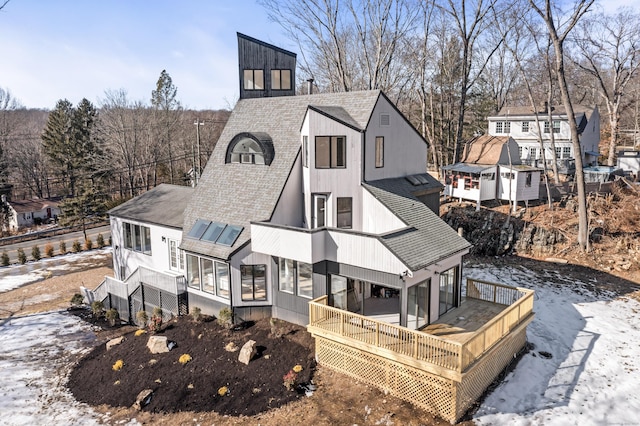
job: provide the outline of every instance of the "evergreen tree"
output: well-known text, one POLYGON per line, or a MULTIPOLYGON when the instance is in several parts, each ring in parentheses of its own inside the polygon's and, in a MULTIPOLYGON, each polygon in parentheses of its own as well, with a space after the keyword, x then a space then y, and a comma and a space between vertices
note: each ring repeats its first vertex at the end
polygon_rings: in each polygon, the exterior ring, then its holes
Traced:
POLYGON ((173 133, 178 123, 182 108, 177 98, 177 88, 173 83, 169 74, 163 69, 156 84, 156 90, 152 90, 152 97, 151 102, 155 112, 155 117, 156 127, 158 134, 158 141, 161 147, 165 148, 169 163, 170 183, 174 184, 174 154, 172 144, 173 133))
POLYGON ((88 223, 91 221, 104 218, 106 213, 105 196, 98 185, 89 180, 84 180, 79 186, 76 196, 65 199, 60 205, 61 212, 60 223, 64 226, 68 226, 81 225, 85 240, 87 240, 86 228, 88 223))
POLYGON ((50 113, 48 121, 42 136, 44 150, 57 172, 62 176, 67 187, 68 196, 75 197, 79 180, 89 177, 95 168, 100 152, 99 148, 95 142, 92 132, 97 118, 97 110, 88 100, 83 99, 76 109, 67 99, 58 101, 54 110, 50 113))

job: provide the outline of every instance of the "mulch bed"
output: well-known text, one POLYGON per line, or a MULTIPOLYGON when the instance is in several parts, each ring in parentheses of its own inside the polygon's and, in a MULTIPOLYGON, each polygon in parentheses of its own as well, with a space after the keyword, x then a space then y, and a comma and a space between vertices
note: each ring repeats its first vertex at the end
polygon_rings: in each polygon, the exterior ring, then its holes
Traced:
POLYGON ((298 386, 288 391, 282 379, 296 364, 304 368, 297 376, 297 383, 303 385, 310 384, 315 367, 313 339, 303 327, 284 322, 278 322, 279 337, 273 336, 268 319, 247 323, 231 331, 211 320, 195 322, 189 317, 180 317, 170 322, 159 334, 178 344, 169 353, 152 354, 146 346, 151 333, 135 336, 134 332, 127 332, 124 342, 106 351, 106 344, 99 345, 77 363, 70 376, 68 386, 77 400, 93 405, 132 406, 141 390, 153 389, 152 401, 142 409, 157 413, 214 411, 223 415, 254 415, 305 397, 305 386, 298 386), (247 366, 237 360, 240 351, 230 352, 224 348, 232 341, 239 349, 250 339, 256 341, 257 353, 247 366), (193 360, 183 365, 178 361, 182 354, 189 354, 193 360), (112 368, 118 359, 124 361, 124 367, 118 372, 112 368), (220 397, 218 390, 225 385, 229 394, 220 397))

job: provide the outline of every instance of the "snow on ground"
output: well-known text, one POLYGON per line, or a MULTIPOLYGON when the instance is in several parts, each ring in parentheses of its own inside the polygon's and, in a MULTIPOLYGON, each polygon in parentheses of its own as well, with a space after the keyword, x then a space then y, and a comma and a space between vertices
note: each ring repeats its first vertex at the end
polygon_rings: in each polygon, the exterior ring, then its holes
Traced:
POLYGON ((108 418, 96 412, 86 404, 77 402, 66 388, 65 384, 73 362, 76 356, 89 350, 95 338, 90 326, 75 316, 61 312, 45 313, 10 319, 0 323, 0 413, 0 425, 89 425, 103 424, 108 418))
MULTIPOLYGON (((597 290, 592 282, 576 281, 551 270, 541 274, 515 265, 502 269, 487 263, 465 266, 465 275, 480 279, 534 289, 536 293, 534 308, 536 316, 527 331, 527 339, 535 346, 485 399, 474 416, 474 421, 481 425, 639 425, 640 399, 637 387, 640 382, 640 315, 640 303, 628 298, 597 290)), ((0 324, 0 425, 64 424, 69 425, 90 425, 108 421, 108 417, 100 415, 87 405, 76 402, 64 386, 73 357, 91 348, 94 337, 90 327, 78 318, 60 311, 8 319, 0 324)), ((27 276, 15 280, 15 286, 23 285, 32 279, 27 276)), ((71 257, 96 256, 97 251, 68 256, 71 257)), ((0 275, 0 291, 7 291, 4 277, 0 275)))
POLYGON ((535 348, 521 359, 517 366, 484 401, 473 417, 479 425, 640 425, 640 396, 637 389, 640 379, 640 351, 638 347, 640 340, 640 304, 632 299, 596 290, 594 284, 570 280, 551 270, 541 274, 516 266, 500 269, 489 264, 465 266, 465 276, 536 290, 534 304, 535 319, 527 328, 527 339, 535 348))
POLYGON ((0 293, 2 293, 35 282, 40 281, 52 275, 59 275, 83 269, 107 257, 111 256, 111 247, 88 251, 49 258, 44 258, 37 262, 29 262, 24 265, 20 265, 16 264, 0 268, 0 293))

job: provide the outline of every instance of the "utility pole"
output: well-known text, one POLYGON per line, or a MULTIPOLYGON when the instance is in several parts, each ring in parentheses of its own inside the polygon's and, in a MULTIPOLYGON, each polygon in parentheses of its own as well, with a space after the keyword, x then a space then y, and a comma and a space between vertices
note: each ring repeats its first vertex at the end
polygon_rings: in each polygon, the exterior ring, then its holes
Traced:
POLYGON ((194 169, 194 177, 195 185, 197 185, 199 179, 199 175, 201 172, 201 164, 200 141, 200 126, 205 125, 204 121, 200 123, 199 117, 194 123, 196 126, 196 137, 197 157, 197 161, 194 161, 193 167, 194 169))

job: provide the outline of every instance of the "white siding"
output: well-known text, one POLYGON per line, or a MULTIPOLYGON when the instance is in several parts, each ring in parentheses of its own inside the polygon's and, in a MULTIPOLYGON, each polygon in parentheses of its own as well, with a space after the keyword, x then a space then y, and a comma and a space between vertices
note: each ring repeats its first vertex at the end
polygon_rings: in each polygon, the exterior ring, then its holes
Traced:
POLYGON ((417 132, 397 111, 385 98, 381 96, 374 109, 365 134, 365 156, 364 173, 366 181, 417 174, 426 172, 427 162, 427 145, 417 132), (384 168, 375 168, 375 140, 377 136, 384 136, 384 168), (389 125, 380 125, 380 118, 382 114, 389 114, 389 125))
POLYGON ((294 164, 291 172, 276 206, 272 217, 271 222, 284 225, 301 227, 304 217, 304 205, 302 177, 302 168, 300 155, 294 164))
POLYGON ((307 231, 270 226, 269 224, 252 224, 252 248, 256 252, 279 257, 283 257, 308 263, 314 263, 324 260, 328 260, 374 270, 396 274, 399 274, 408 269, 388 248, 373 235, 365 235, 334 229, 327 229, 316 231, 307 231))
POLYGON ((169 228, 151 224, 123 219, 116 217, 111 217, 110 221, 113 252, 114 272, 118 279, 124 279, 138 268, 138 266, 144 266, 159 271, 170 271, 170 266, 169 249, 168 240, 172 239, 180 241, 182 236, 182 230, 173 228, 169 228), (149 255, 131 250, 124 247, 122 224, 124 222, 150 227, 151 249, 151 255, 149 255), (125 266, 125 271, 124 276, 121 276, 121 266, 125 266), (165 241, 161 241, 164 236, 165 241))
POLYGON ((377 234, 381 234, 406 227, 406 224, 396 216, 388 209, 368 191, 362 187, 363 194, 362 217, 363 228, 362 231, 368 233, 377 234))
POLYGON ((352 197, 353 218, 352 229, 358 230, 362 229, 361 216, 361 208, 362 204, 360 187, 361 177, 361 164, 362 134, 355 130, 312 110, 308 110, 303 129, 303 133, 308 130, 309 142, 309 158, 308 183, 305 182, 305 200, 306 222, 311 224, 311 196, 315 193, 327 194, 327 226, 335 226, 337 218, 336 203, 336 197, 352 197), (346 136, 346 168, 315 169, 315 136, 346 136))

